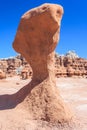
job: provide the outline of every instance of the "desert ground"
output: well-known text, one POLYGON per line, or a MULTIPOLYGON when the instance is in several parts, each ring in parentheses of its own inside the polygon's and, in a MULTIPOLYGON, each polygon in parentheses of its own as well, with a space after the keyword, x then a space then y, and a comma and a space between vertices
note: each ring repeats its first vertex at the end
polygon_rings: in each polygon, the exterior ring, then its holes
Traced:
POLYGON ((0 117, 0 130, 87 130, 87 79, 85 78, 79 78, 75 77, 71 78, 57 78, 56 81, 57 87, 59 88, 61 95, 64 100, 69 106, 71 110, 73 113, 74 117, 72 123, 72 124, 65 125, 65 127, 60 125, 56 126, 55 125, 53 126, 50 124, 44 121, 31 120, 30 116, 27 110, 25 110, 21 102, 20 104, 19 104, 13 108, 3 107, 1 106, 3 105, 5 100, 3 99, 4 95, 11 95, 17 92, 18 91, 31 80, 27 79, 28 80, 21 80, 20 78, 16 76, 16 77, 7 78, 7 79, 0 80, 0 117))

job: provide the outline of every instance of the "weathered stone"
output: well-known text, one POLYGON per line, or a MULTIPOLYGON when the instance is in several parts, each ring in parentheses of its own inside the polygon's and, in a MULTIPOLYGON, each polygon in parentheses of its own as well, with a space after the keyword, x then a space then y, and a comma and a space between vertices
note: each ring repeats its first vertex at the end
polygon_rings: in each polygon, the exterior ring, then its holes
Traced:
POLYGON ((0 79, 2 79, 6 78, 6 74, 1 70, 0 71, 0 79))
POLYGON ((79 58, 72 58, 64 56, 57 57, 57 55, 55 59, 56 74, 57 77, 61 77, 61 76, 65 77, 80 76, 86 77, 87 75, 87 59, 79 58), (62 64, 61 66, 61 62, 62 60, 62 64))
POLYGON ((55 75, 55 55, 54 50, 59 40, 60 27, 62 15, 63 13, 63 9, 60 5, 52 4, 45 4, 37 8, 31 10, 24 14, 21 19, 16 36, 13 44, 13 48, 18 52, 22 54, 31 66, 33 71, 33 75, 32 80, 23 90, 22 93, 17 93, 21 95, 16 96, 18 97, 26 97, 24 101, 24 102, 27 106, 29 111, 34 119, 39 119, 49 121, 55 123, 62 123, 70 121, 72 117, 70 112, 64 103, 59 93, 59 91, 56 86, 55 75))
POLYGON ((32 70, 30 66, 28 65, 30 64, 26 65, 25 65, 21 72, 21 75, 22 79, 27 79, 31 77, 32 77, 32 70))
MULTIPOLYGON (((78 76, 83 77, 87 77, 87 59, 79 58, 72 58, 64 56, 59 56, 61 57, 56 57, 55 60, 55 66, 56 72, 55 70, 56 77, 67 77, 71 75, 77 77, 77 76, 80 77, 78 76), (70 71, 68 71, 72 73, 73 74, 68 75, 67 71, 70 66, 71 68, 73 72, 73 73, 70 71), (62 65, 61 63, 62 60, 62 65), (68 59, 70 60, 67 60, 68 59), (71 62, 68 62, 69 61, 71 62)), ((26 60, 22 56, 18 55, 19 56, 14 57, 14 60, 7 58, 9 59, 1 59, 0 62, 0 68, 2 71, 6 73, 6 77, 11 76, 15 76, 17 75, 22 76, 22 69, 23 67, 26 71, 26 65, 28 66, 27 69, 29 70, 28 74, 29 72, 29 80, 32 76, 32 70, 30 66, 26 60), (10 66, 14 65, 13 66, 13 67, 10 66)))

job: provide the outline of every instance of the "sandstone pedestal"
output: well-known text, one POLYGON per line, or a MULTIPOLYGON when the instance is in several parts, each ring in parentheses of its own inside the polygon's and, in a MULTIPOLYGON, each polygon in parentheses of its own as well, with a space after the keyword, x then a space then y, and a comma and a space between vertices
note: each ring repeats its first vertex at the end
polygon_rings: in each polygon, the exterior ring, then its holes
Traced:
POLYGON ((70 121, 72 117, 71 114, 68 109, 65 105, 59 93, 59 91, 56 86, 55 76, 54 61, 54 57, 55 55, 54 50, 59 40, 59 36, 61 20, 63 12, 63 8, 59 5, 53 4, 45 4, 41 6, 31 10, 27 12, 22 16, 18 29, 13 45, 13 48, 18 52, 22 54, 29 63, 31 65, 33 72, 33 77, 31 82, 23 89, 23 93, 20 94, 22 95, 18 95, 17 98, 20 98, 24 96, 24 101, 27 105, 29 112, 32 116, 33 119, 39 119, 52 122, 55 123, 61 123, 70 121))

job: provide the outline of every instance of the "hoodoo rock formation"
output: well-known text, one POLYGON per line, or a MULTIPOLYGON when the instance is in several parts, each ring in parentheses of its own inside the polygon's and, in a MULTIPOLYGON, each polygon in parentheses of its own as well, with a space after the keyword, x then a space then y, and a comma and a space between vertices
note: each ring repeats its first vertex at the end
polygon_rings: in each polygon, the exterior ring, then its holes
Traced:
POLYGON ((87 79, 87 59, 79 58, 74 58, 70 57, 72 58, 65 56, 59 56, 54 59, 56 59, 55 62, 56 73, 56 77, 73 77, 71 76, 76 77, 84 77, 85 78, 86 77, 87 79))
POLYGON ((33 72, 33 74, 32 81, 23 89, 23 93, 21 93, 21 95, 18 95, 17 98, 23 98, 24 96, 24 104, 27 104, 28 109, 34 120, 35 119, 43 120, 55 123, 62 123, 67 122, 71 120, 72 116, 69 110, 63 101, 56 86, 55 75, 55 54, 54 50, 59 40, 59 36, 60 30, 61 20, 63 12, 63 8, 59 5, 53 4, 45 4, 41 6, 31 10, 27 12, 22 16, 18 29, 13 45, 13 47, 17 52, 21 53, 24 58, 28 61, 32 68, 33 72))
MULTIPOLYGON (((80 77, 87 78, 87 59, 82 58, 78 57, 74 57, 60 56, 56 54, 55 55, 55 70, 56 68, 55 74, 57 78, 62 77, 78 77, 78 78, 80 77)), ((26 59, 21 56, 22 55, 18 55, 15 57, 4 59, 0 59, 0 69, 5 73, 5 77, 21 76, 20 77, 20 78, 24 79, 28 79, 26 78, 31 79, 32 77, 32 70, 29 64, 26 60, 26 59)))

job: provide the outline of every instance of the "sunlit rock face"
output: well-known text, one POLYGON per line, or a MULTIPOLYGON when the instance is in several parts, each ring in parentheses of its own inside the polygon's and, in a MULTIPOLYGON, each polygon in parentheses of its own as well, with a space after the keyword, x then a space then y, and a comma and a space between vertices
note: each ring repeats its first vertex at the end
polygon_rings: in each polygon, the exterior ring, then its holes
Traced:
POLYGON ((3 72, 0 68, 0 79, 2 79, 6 78, 6 76, 5 72, 3 72))
POLYGON ((27 98, 24 99, 26 106, 31 114, 33 119, 37 119, 49 121, 54 123, 58 123, 68 122, 72 118, 71 114, 68 109, 65 105, 59 93, 59 91, 56 86, 55 75, 55 55, 54 50, 59 40, 60 26, 63 13, 63 9, 62 6, 54 4, 44 4, 27 12, 22 16, 20 22, 15 39, 13 44, 13 48, 18 52, 22 54, 31 66, 33 71, 33 75, 32 80, 27 86, 23 93, 21 93, 22 98, 23 96, 27 98))

